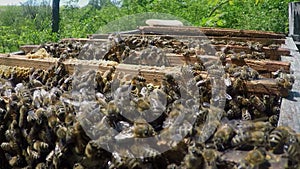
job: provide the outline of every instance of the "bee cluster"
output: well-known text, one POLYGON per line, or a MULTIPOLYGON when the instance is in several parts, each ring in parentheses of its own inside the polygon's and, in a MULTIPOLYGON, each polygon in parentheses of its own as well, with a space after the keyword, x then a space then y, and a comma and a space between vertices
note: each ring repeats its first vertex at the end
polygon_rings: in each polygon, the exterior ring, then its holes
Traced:
MULTIPOLYGON (((180 53, 187 57, 193 55, 212 54, 207 41, 191 41, 187 44, 183 41, 160 37, 147 38, 143 37, 128 37, 124 39, 112 34, 109 38, 110 43, 95 45, 97 42, 82 44, 52 44, 45 48, 53 57, 62 58, 47 70, 28 68, 1 66, 0 73, 0 136, 0 168, 74 168, 78 169, 89 168, 232 168, 269 168, 279 161, 287 161, 283 166, 287 168, 299 168, 300 150, 300 135, 287 127, 277 126, 280 110, 281 97, 273 95, 248 93, 244 89, 247 81, 261 78, 259 72, 247 66, 238 66, 224 62, 224 58, 228 57, 223 52, 212 53, 220 57, 220 61, 207 61, 199 59, 195 64, 183 66, 178 74, 166 74, 158 85, 148 82, 142 74, 130 75, 117 71, 115 66, 111 66, 107 71, 101 72, 97 70, 86 70, 75 69, 73 73, 68 72, 63 61, 69 58, 68 53, 74 53, 70 57, 80 59, 102 59, 125 63, 155 66, 170 66, 164 52, 180 53), (241 153, 234 159, 228 157, 230 153, 241 153), (205 70, 209 73, 205 77, 200 73, 205 70), (218 65, 223 65, 223 70, 218 65)), ((294 79, 281 69, 272 74, 280 86, 284 88, 291 88, 294 79)))

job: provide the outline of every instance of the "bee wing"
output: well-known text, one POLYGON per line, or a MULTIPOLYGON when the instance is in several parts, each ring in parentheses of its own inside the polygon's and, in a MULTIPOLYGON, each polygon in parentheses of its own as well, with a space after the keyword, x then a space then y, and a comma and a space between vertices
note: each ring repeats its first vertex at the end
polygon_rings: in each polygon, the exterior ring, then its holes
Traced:
POLYGON ((127 128, 116 135, 113 137, 118 141, 119 141, 127 139, 134 138, 134 134, 132 128, 133 127, 128 127, 130 128, 127 128))

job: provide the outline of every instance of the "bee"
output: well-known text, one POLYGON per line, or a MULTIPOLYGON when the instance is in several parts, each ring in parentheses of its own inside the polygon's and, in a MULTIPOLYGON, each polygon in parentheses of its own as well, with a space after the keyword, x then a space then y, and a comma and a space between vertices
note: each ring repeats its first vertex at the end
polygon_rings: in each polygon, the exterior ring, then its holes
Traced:
POLYGON ((235 78, 232 84, 234 90, 239 90, 245 87, 243 86, 245 85, 243 80, 239 77, 238 77, 236 78, 235 78))
MULTIPOLYGON (((192 160, 187 159, 186 161, 188 161, 183 163, 185 163, 192 164, 190 165, 186 165, 186 168, 192 168, 192 166, 195 166, 198 161, 196 160, 198 159, 190 159, 192 160), (188 162, 191 161, 193 162, 188 162)), ((170 169, 179 169, 179 166, 174 163, 167 165, 167 167, 165 168, 170 169)))
POLYGON ((221 125, 221 127, 219 127, 214 135, 212 140, 218 149, 224 149, 227 144, 228 146, 228 144, 232 138, 234 136, 235 132, 232 126, 228 124, 223 124, 225 125, 221 125))
POLYGON ((243 106, 244 106, 248 107, 250 104, 250 103, 249 99, 246 98, 242 96, 238 95, 236 98, 236 99, 238 103, 239 104, 243 106))
POLYGON ((268 120, 270 123, 271 124, 274 126, 277 126, 279 118, 280 117, 276 114, 271 116, 268 118, 268 120))
POLYGON ((286 139, 285 143, 284 144, 284 153, 285 151, 289 159, 291 159, 291 161, 296 161, 297 163, 300 159, 300 143, 296 135, 297 134, 290 134, 286 139))
POLYGON ((14 143, 11 141, 9 142, 2 142, 0 147, 5 151, 7 152, 11 152, 13 149, 12 150, 12 145, 10 145, 14 143))
POLYGON ((26 150, 26 152, 29 158, 33 160, 35 160, 39 158, 40 158, 40 153, 34 150, 33 150, 28 146, 26 150))
POLYGON ((220 123, 218 120, 211 120, 213 121, 209 121, 206 123, 204 125, 201 130, 199 127, 196 128, 197 134, 196 136, 198 137, 197 140, 200 144, 206 142, 215 132, 218 127, 219 127, 220 123))
POLYGON ((74 114, 71 112, 70 112, 66 114, 64 121, 66 125, 66 126, 70 126, 71 125, 75 122, 75 118, 76 118, 74 114))
POLYGON ((279 77, 275 78, 276 82, 279 87, 282 87, 286 89, 291 89, 294 82, 295 81, 294 76, 289 75, 285 73, 281 72, 280 74, 279 72, 279 77))
POLYGON ((193 131, 193 128, 192 123, 191 125, 188 121, 184 121, 186 122, 183 122, 183 124, 176 128, 175 134, 176 133, 177 133, 181 136, 184 137, 189 136, 191 135, 193 131))
POLYGON ((33 145, 33 149, 37 151, 38 152, 43 152, 48 150, 49 147, 50 146, 46 143, 38 140, 34 142, 33 145))
POLYGON ((50 167, 47 167, 46 163, 42 162, 41 162, 37 164, 35 168, 36 169, 46 169, 50 167))
POLYGON ((249 109, 243 108, 242 111, 242 118, 240 119, 247 121, 251 120, 252 118, 252 117, 249 111, 247 110, 249 109))
POLYGON ((238 168, 255 168, 259 166, 265 162, 266 162, 266 152, 265 150, 260 148, 261 149, 256 149, 249 151, 240 164, 238 168))
POLYGON ((204 159, 202 155, 200 150, 196 147, 194 146, 190 146, 188 149, 188 154, 186 155, 185 156, 181 164, 181 165, 183 168, 194 169, 203 168, 204 163, 204 159))
POLYGON ((24 87, 23 89, 20 89, 19 93, 18 91, 18 96, 23 103, 26 104, 30 104, 32 101, 32 97, 31 93, 28 89, 24 87))
POLYGON ((156 159, 160 156, 161 153, 157 150, 151 147, 147 144, 146 145, 142 145, 136 146, 138 145, 134 145, 131 147, 131 151, 135 154, 139 155, 141 159, 145 162, 148 162, 150 160, 152 161, 156 159))
POLYGON ((146 120, 142 119, 138 119, 134 121, 133 129, 133 133, 136 138, 143 138, 153 136, 155 135, 155 133, 154 129, 146 120))
POLYGON ((291 128, 284 126, 279 126, 270 132, 268 139, 268 142, 271 149, 272 150, 276 152, 281 152, 283 148, 284 144, 286 141, 286 140, 290 135, 290 134, 294 133, 291 128))
POLYGON ((278 44, 270 44, 268 47, 273 50, 275 50, 279 48, 281 46, 278 44))
POLYGON ((260 146, 264 145, 266 142, 267 136, 265 132, 259 131, 248 131, 244 133, 238 133, 233 137, 231 141, 231 145, 235 147, 237 146, 237 147, 245 145, 260 146))
POLYGON ((73 169, 85 169, 85 168, 82 164, 78 163, 75 163, 73 167, 73 169))
POLYGON ((143 111, 151 109, 150 108, 150 102, 147 100, 143 98, 139 98, 135 101, 136 100, 132 100, 136 103, 137 109, 139 112, 143 112, 143 111))
POLYGON ((53 114, 53 116, 52 114, 49 118, 48 116, 48 126, 53 129, 55 128, 58 123, 60 123, 60 122, 57 116, 53 114))
POLYGON ((9 165, 12 167, 17 168, 21 166, 19 165, 21 165, 23 160, 21 156, 20 155, 16 155, 16 156, 11 157, 9 161, 9 165))
POLYGON ((258 110, 261 112, 264 112, 266 110, 266 106, 262 100, 257 96, 253 95, 250 96, 250 101, 253 106, 258 110))
POLYGON ((217 168, 217 162, 219 158, 220 153, 217 150, 213 149, 204 149, 201 154, 202 154, 203 157, 206 165, 207 167, 204 168, 210 167, 213 168, 217 168))
POLYGON ((98 147, 96 142, 94 141, 89 141, 85 148, 85 155, 87 158, 91 158, 96 157, 96 155, 98 152, 98 147))
POLYGON ((20 108, 19 113, 19 127, 22 128, 24 127, 26 120, 26 114, 28 110, 28 107, 24 105, 23 104, 20 108))
POLYGON ((257 131, 270 132, 273 128, 273 126, 268 122, 258 121, 252 122, 254 121, 244 121, 242 122, 237 125, 237 129, 241 131, 257 131))
POLYGON ((120 150, 119 153, 115 152, 112 153, 113 157, 111 162, 111 166, 110 164, 109 169, 124 168, 140 168, 142 167, 142 163, 139 158, 134 158, 133 154, 131 152, 124 150, 120 150))
POLYGON ((242 112, 241 111, 241 110, 237 102, 233 100, 230 100, 229 104, 230 106, 230 108, 227 112, 227 117, 231 119, 234 118, 240 117, 242 112))

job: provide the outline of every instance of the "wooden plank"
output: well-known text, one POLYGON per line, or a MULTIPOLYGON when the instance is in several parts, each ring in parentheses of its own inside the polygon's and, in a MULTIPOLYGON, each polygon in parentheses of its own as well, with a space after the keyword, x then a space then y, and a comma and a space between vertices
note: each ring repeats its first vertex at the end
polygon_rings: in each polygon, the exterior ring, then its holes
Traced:
MULTIPOLYGON (((241 52, 252 53, 254 50, 246 46, 228 45, 213 45, 212 43, 211 47, 215 48, 218 51, 224 50, 226 52, 224 53, 233 52, 239 53, 241 52)), ((280 56, 285 55, 283 56, 287 56, 290 55, 290 51, 287 49, 281 48, 275 49, 271 49, 268 47, 263 47, 261 52, 264 52, 267 58, 269 58, 272 60, 279 60, 280 56)), ((61 40, 64 42, 73 41, 78 41, 83 43, 90 42, 105 42, 108 40, 102 39, 95 39, 89 40, 86 38, 69 38, 61 40)), ((188 43, 187 41, 186 43, 188 43)))
MULTIPOLYGON (((159 67, 147 66, 124 64, 117 64, 116 62, 106 61, 90 61, 73 59, 71 60, 64 61, 67 70, 71 73, 73 72, 76 66, 82 66, 91 69, 98 69, 102 71, 106 71, 112 66, 116 66, 118 71, 126 73, 136 73, 140 72, 150 82, 157 84, 159 84, 164 74, 176 71, 179 67, 159 67)), ((57 59, 53 58, 43 59, 28 59, 24 56, 19 56, 13 55, 9 57, 3 54, 0 54, 0 64, 10 66, 28 67, 32 67, 45 70, 49 68, 49 67, 57 62, 57 59)), ((251 93, 255 93, 272 94, 281 96, 285 97, 287 94, 287 90, 279 88, 277 84, 274 80, 264 79, 259 80, 246 81, 246 91, 251 93)), ((206 76, 208 74, 203 72, 203 76, 206 76)))
MULTIPOLYGON (((224 41, 227 43, 231 41, 238 42, 243 42, 245 43, 250 41, 257 42, 258 42, 266 46, 273 44, 284 44, 286 40, 282 39, 265 38, 245 37, 240 37, 220 36, 191 36, 175 35, 169 34, 171 35, 155 35, 143 34, 145 35, 137 34, 121 34, 121 36, 125 38, 126 37, 132 36, 139 37, 148 37, 152 38, 155 37, 159 37, 172 38, 182 40, 203 40, 208 39, 218 41, 224 41)), ((109 34, 93 34, 89 36, 91 40, 92 39, 108 39, 109 34)))
POLYGON ((282 68, 285 72, 289 73, 290 71, 290 62, 286 61, 282 61, 266 60, 258 60, 248 59, 244 59, 244 61, 232 60, 228 58, 227 57, 227 62, 230 62, 240 66, 245 65, 247 65, 252 68, 258 71, 259 72, 273 72, 277 71, 277 70, 282 68))
POLYGON ((278 125, 287 126, 291 127, 294 130, 298 133, 300 133, 300 69, 299 71, 300 63, 300 56, 299 52, 295 51, 292 51, 292 57, 282 57, 282 60, 291 62, 291 70, 295 73, 291 74, 295 77, 295 81, 291 90, 287 98, 283 98, 282 100, 281 107, 281 111, 279 119, 278 125))
MULTIPOLYGON (((269 73, 277 71, 277 70, 282 68, 284 71, 288 73, 290 70, 290 62, 284 61, 264 60, 258 60, 248 59, 244 59, 244 61, 237 60, 233 60, 229 58, 226 58, 226 62, 228 63, 232 63, 237 65, 240 66, 246 65, 258 71, 259 72, 269 72, 269 73)), ((196 63, 198 59, 197 59, 195 55, 194 56, 184 57, 183 55, 177 54, 166 54, 166 55, 172 66, 180 66, 184 64, 192 64, 196 63)))
MULTIPOLYGON (((288 56, 290 55, 290 51, 287 49, 280 48, 276 49, 271 49, 268 47, 262 47, 262 48, 261 52, 264 52, 267 58, 271 59, 272 60, 280 60, 280 56, 288 56)), ((251 53, 256 50, 254 50, 249 48, 250 47, 245 46, 227 45, 211 45, 218 51, 225 50, 225 53, 232 52, 238 53, 243 52, 252 54, 251 53)))
POLYGON ((155 27, 147 26, 140 26, 139 28, 142 33, 147 34, 166 34, 177 35, 198 36, 202 35, 211 36, 220 36, 241 37, 246 37, 267 38, 273 38, 278 39, 285 38, 285 34, 278 34, 271 32, 260 31, 248 30, 225 29, 221 28, 216 28, 196 27, 186 27, 188 26, 182 27, 163 27, 153 26, 155 27))
POLYGON ((72 42, 79 42, 83 43, 92 42, 107 42, 107 39, 97 39, 83 38, 66 38, 59 40, 64 43, 70 42, 74 43, 72 42))

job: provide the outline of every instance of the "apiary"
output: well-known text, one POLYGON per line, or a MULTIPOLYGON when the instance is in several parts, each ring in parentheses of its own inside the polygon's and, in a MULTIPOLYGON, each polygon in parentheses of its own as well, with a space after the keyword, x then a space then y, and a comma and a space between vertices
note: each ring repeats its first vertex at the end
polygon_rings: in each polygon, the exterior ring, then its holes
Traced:
POLYGON ((270 32, 213 28, 153 26, 140 26, 138 30, 121 33, 91 35, 87 38, 68 38, 56 43, 22 46, 23 54, 0 54, 0 136, 0 168, 111 168, 268 168, 299 168, 300 150, 299 91, 299 54, 292 41, 284 35, 270 32))

